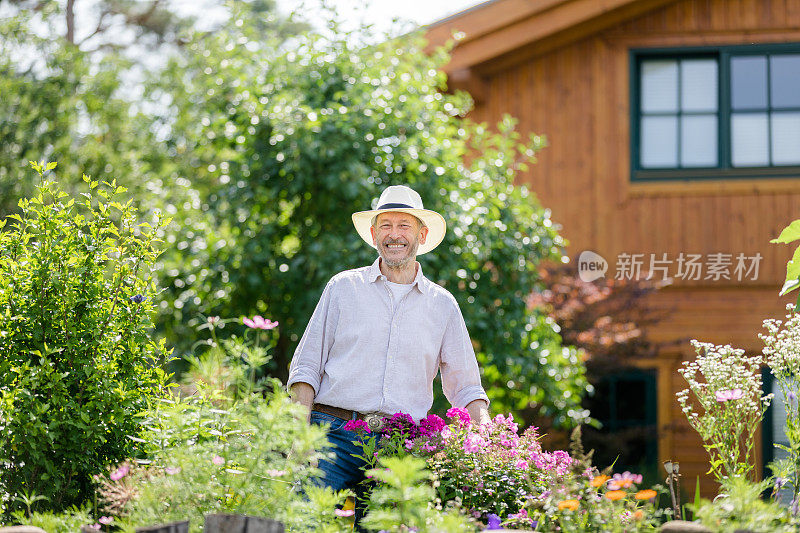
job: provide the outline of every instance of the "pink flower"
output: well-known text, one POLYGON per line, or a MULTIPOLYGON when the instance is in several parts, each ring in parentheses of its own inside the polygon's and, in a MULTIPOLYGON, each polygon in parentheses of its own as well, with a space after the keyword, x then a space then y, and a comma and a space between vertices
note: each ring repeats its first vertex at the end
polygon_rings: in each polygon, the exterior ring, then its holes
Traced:
POLYGON ((219 466, 219 465, 223 465, 225 463, 225 459, 222 457, 218 455, 214 455, 212 459, 212 463, 219 466))
POLYGON ((96 530, 100 530, 101 529, 101 525, 99 523, 95 523, 87 526, 88 528, 96 530))
POLYGON ((339 517, 349 517, 354 515, 354 510, 352 509, 346 510, 338 508, 334 510, 335 515, 339 517))
POLYGON ((440 434, 445 441, 449 440, 454 434, 452 430, 448 427, 445 427, 441 432, 440 434))
POLYGON ((523 460, 518 460, 515 464, 516 467, 522 470, 526 470, 529 468, 529 464, 527 461, 523 460))
POLYGON ((117 481, 122 478, 126 476, 130 471, 129 466, 123 465, 118 468, 110 474, 109 478, 113 481, 117 481))
POLYGON ((469 414, 465 409, 455 407, 450 409, 446 412, 446 416, 452 419, 457 419, 460 426, 465 426, 471 422, 471 418, 469 414))
POLYGON ((179 473, 180 473, 181 469, 180 467, 165 467, 164 472, 168 475, 175 475, 179 473))
POLYGON ((475 433, 468 433, 464 441, 463 448, 465 452, 470 453, 474 453, 480 451, 486 444, 483 438, 479 435, 475 433))
POLYGON ((738 388, 734 389, 728 390, 720 390, 715 392, 715 396, 717 401, 721 403, 728 402, 726 401, 741 399, 744 394, 742 390, 738 388))
POLYGON ((281 470, 269 469, 264 472, 269 476, 272 477, 280 477, 285 475, 288 473, 284 470, 281 470))
POLYGON ((111 517, 105 516, 101 516, 98 520, 99 523, 104 525, 108 525, 112 523, 114 519, 111 517))
POLYGON ((362 430, 368 433, 372 433, 365 420, 348 420, 343 427, 344 430, 351 431, 360 431, 362 430))
POLYGON ((265 319, 259 315, 257 315, 252 318, 254 319, 244 318, 243 323, 247 326, 254 329, 270 330, 273 329, 280 324, 276 321, 272 321, 268 319, 265 319))
POLYGON ((434 413, 419 421, 420 433, 424 436, 431 436, 441 432, 446 426, 446 422, 434 413))
POLYGON ((628 488, 634 484, 640 484, 642 481, 642 476, 625 471, 623 474, 614 474, 613 478, 609 480, 607 485, 610 490, 619 490, 623 488, 628 488))

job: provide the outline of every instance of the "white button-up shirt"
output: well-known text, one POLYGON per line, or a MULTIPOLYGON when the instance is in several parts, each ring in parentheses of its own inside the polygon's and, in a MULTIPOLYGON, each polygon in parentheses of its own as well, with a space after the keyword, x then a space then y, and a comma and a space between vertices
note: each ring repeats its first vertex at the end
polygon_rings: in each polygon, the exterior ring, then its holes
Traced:
POLYGON ((475 399, 488 400, 480 380, 478 365, 463 317, 455 299, 448 291, 424 277, 419 263, 411 290, 393 305, 391 293, 377 259, 371 266, 340 272, 329 281, 291 361, 288 383, 307 382, 315 391, 315 402, 360 412, 407 413, 417 420, 425 417, 433 402, 433 380, 440 369, 444 394, 454 407, 464 407, 475 399))

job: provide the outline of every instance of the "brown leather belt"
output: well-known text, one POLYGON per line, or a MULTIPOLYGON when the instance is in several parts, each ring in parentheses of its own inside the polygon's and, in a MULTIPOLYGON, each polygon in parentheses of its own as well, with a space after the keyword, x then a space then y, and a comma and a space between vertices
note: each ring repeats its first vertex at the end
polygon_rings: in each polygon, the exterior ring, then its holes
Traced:
POLYGON ((314 403, 312 406, 312 410, 327 414, 345 420, 362 420, 366 422, 371 431, 380 431, 383 426, 383 414, 379 413, 362 413, 355 411, 322 404, 314 403))
POLYGON ((346 420, 351 420, 355 419, 360 420, 364 420, 364 415, 359 412, 322 404, 314 403, 312 406, 312 410, 324 413, 339 418, 346 420))

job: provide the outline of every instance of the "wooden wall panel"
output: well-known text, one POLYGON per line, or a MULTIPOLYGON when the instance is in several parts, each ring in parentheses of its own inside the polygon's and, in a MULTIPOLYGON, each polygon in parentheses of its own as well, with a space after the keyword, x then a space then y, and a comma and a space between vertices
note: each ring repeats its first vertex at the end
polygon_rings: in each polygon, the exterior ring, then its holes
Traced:
MULTIPOLYGON (((630 183, 629 49, 634 48, 780 42, 800 42, 800 0, 682 0, 574 43, 537 56, 520 52, 525 61, 487 77, 488 97, 470 117, 495 124, 505 112, 517 116, 523 136, 533 132, 546 135, 549 146, 540 153, 538 163, 520 177, 553 213, 553 220, 563 226, 562 233, 570 242, 568 251, 573 257, 586 248, 602 254, 610 263, 609 277, 613 277, 616 258, 620 253, 645 253, 646 266, 651 252, 676 261, 679 253, 763 254, 758 281, 681 281, 655 295, 652 301, 656 307, 670 311, 669 317, 647 332, 652 340, 672 344, 653 365, 659 370, 660 457, 680 460, 689 492, 694 488, 694 477, 707 472, 707 456, 693 430, 688 427, 673 394, 686 385, 676 370, 680 360, 694 356, 687 339, 695 338, 720 344, 733 344, 757 353, 762 318, 782 316, 786 300, 776 297, 792 248, 767 243, 790 221, 800 216, 800 180, 711 185, 637 188, 630 183)), ((716 487, 704 477, 703 493, 709 496, 716 487)))

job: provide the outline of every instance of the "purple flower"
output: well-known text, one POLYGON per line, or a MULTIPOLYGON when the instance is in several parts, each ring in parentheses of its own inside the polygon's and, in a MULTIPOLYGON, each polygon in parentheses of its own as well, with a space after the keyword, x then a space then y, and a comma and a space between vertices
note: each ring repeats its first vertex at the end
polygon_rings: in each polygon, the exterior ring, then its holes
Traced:
POLYGON ((146 300, 147 298, 141 294, 137 294, 129 298, 130 301, 136 304, 140 304, 146 300))
POLYGON ((399 412, 389 417, 383 417, 384 425, 382 431, 384 434, 391 435, 400 435, 412 439, 416 438, 419 434, 419 428, 415 423, 413 419, 410 415, 399 412))
POLYGON ((212 459, 212 463, 219 466, 224 464, 226 460, 222 457, 218 455, 214 455, 212 459))
POLYGON ((344 430, 349 431, 364 431, 368 433, 372 433, 365 420, 348 420, 343 427, 344 430))
POLYGON ((100 530, 101 529, 101 525, 99 523, 95 523, 87 526, 88 528, 96 530, 100 530))
POLYGON ((501 520, 499 516, 491 513, 487 515, 488 526, 487 524, 487 529, 492 530, 497 530, 501 529, 501 520))
POLYGON ((715 396, 717 401, 721 403, 728 402, 726 401, 741 399, 744 394, 742 390, 738 388, 734 389, 726 390, 720 390, 715 392, 715 396))
POLYGON ((789 391, 787 395, 788 400, 791 402, 792 402, 796 401, 797 397, 797 396, 793 391, 789 391))
POLYGON ((354 515, 354 510, 350 509, 349 510, 339 509, 334 509, 334 514, 339 517, 349 517, 354 515))
POLYGON ((109 478, 113 481, 117 481, 126 476, 130 470, 128 465, 122 465, 110 474, 109 478))
POLYGON ((248 318, 243 318, 243 323, 247 326, 254 329, 270 330, 273 329, 280 324, 276 321, 272 321, 268 319, 265 319, 259 315, 255 315, 252 319, 248 318))
POLYGON ((108 525, 112 523, 114 519, 111 517, 105 516, 101 516, 98 520, 99 523, 104 525, 108 525))
POLYGON ((164 472, 168 475, 175 475, 179 473, 180 473, 181 469, 180 467, 165 467, 164 472))

